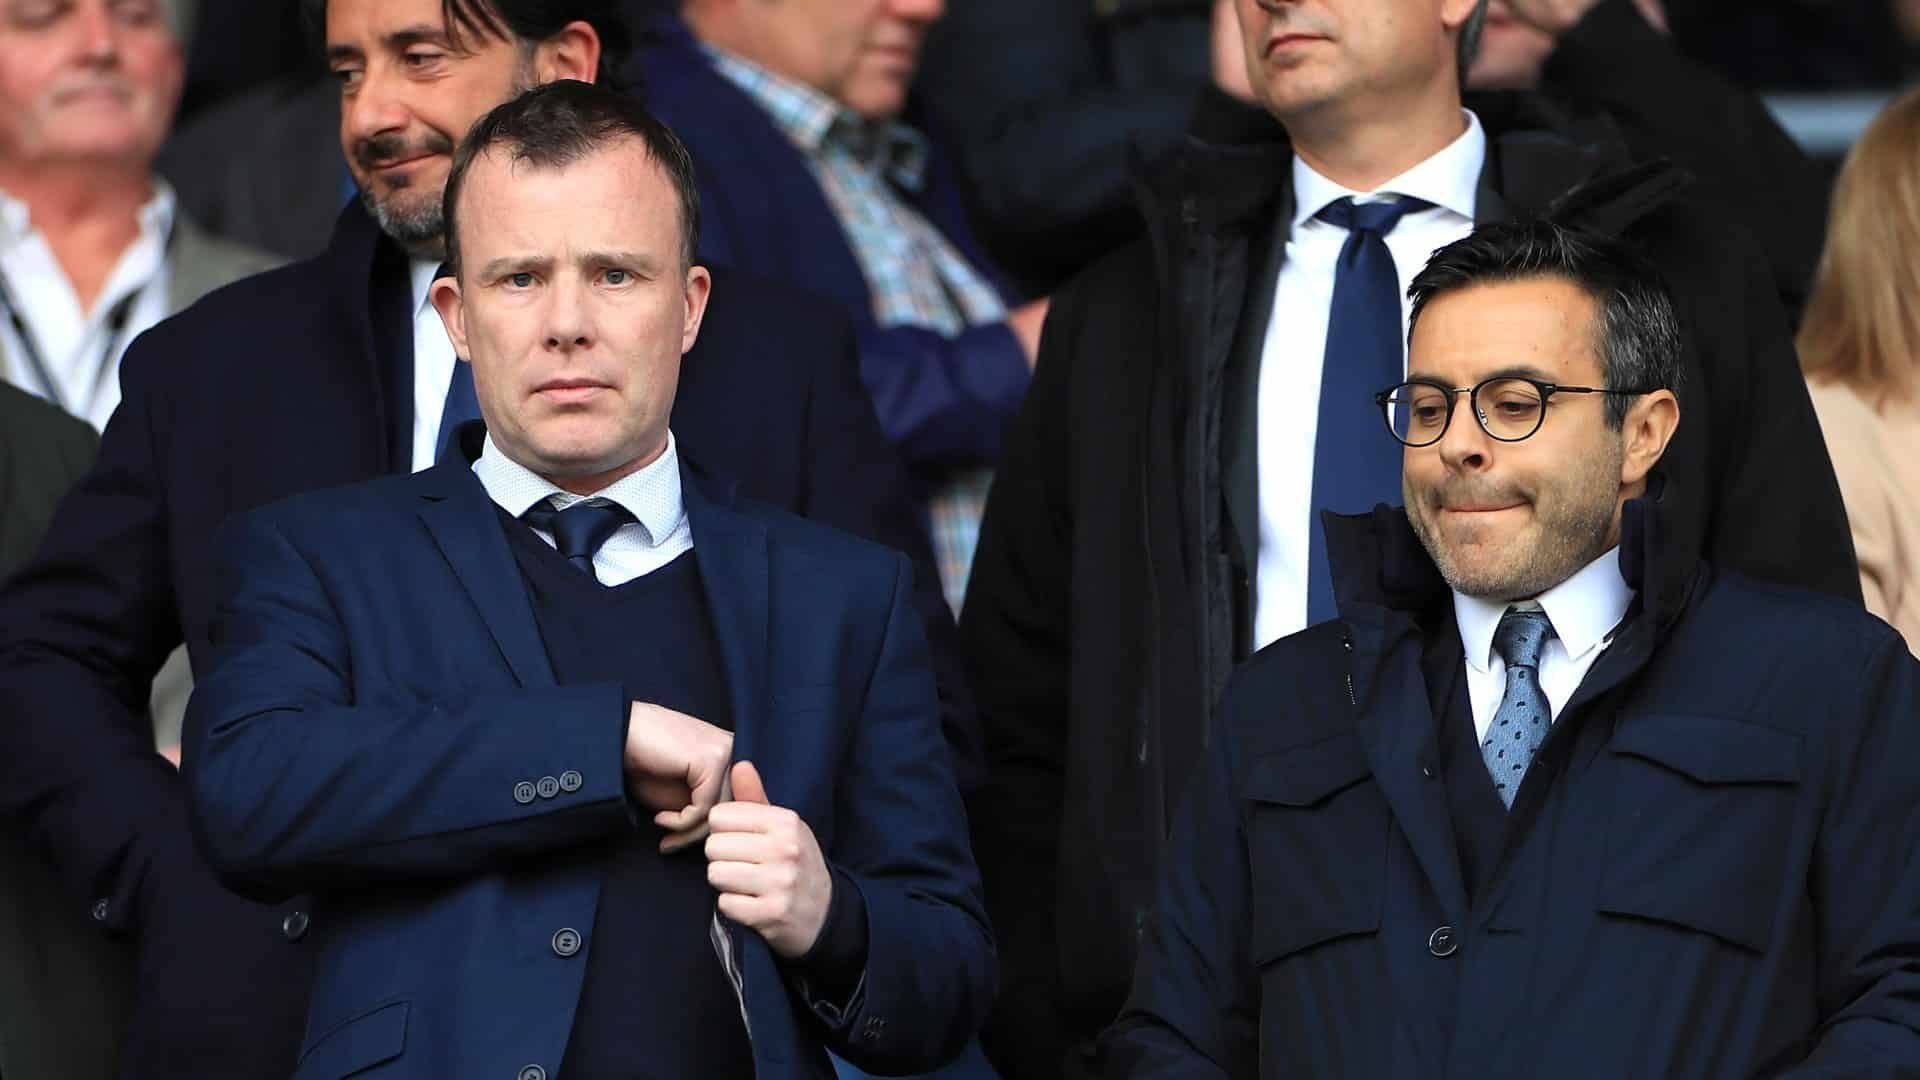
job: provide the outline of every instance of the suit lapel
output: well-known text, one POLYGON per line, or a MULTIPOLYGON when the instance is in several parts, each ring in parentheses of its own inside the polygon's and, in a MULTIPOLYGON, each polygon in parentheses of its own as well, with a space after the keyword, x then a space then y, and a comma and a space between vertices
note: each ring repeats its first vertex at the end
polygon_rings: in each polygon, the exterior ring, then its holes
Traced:
POLYGON ((442 465, 420 475, 424 488, 419 515, 468 595, 518 682, 524 687, 552 686, 554 678, 530 603, 492 501, 470 469, 460 465, 442 465))
MULTIPOLYGON (((683 495, 694 541, 694 550, 725 668, 734 732, 734 759, 747 760, 755 753, 759 723, 765 712, 768 651, 769 559, 767 531, 762 523, 735 511, 720 500, 728 495, 709 496, 703 488, 713 484, 683 465, 683 495)), ((763 779, 775 785, 765 766, 761 767, 763 779)))

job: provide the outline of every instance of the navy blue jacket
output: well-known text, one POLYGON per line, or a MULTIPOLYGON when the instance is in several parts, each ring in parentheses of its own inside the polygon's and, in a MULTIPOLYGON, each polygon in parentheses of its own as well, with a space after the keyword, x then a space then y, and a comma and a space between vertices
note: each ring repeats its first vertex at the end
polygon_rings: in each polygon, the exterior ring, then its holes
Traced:
MULTIPOLYGON (((221 540, 224 579, 213 666, 202 677, 188 713, 185 777, 209 858, 233 887, 270 898, 312 891, 316 906, 305 943, 319 967, 297 1080, 518 1076, 558 1071, 593 941, 576 953, 551 944, 559 930, 592 928, 606 856, 581 857, 581 843, 652 828, 627 800, 622 762, 629 703, 619 683, 558 686, 496 508, 464 462, 294 499, 232 520, 221 540)), ((757 763, 773 801, 799 813, 866 903, 868 966, 851 1001, 833 1004, 790 992, 768 946, 754 933, 726 923, 760 1078, 830 1076, 826 1048, 880 1073, 924 1071, 956 1056, 986 1016, 996 972, 957 787, 941 744, 938 703, 905 557, 833 530, 715 493, 684 471, 687 512, 726 675, 736 758, 757 763)), ((674 993, 630 972, 641 992, 674 993)))
POLYGON ((1716 572, 1685 558, 1660 564, 1658 512, 1631 503, 1621 569, 1640 592, 1626 623, 1558 717, 1515 799, 1502 858, 1477 896, 1467 894, 1421 657, 1436 635, 1457 635, 1449 594, 1398 510, 1336 520, 1342 617, 1272 644, 1238 670, 1223 698, 1212 745, 1178 818, 1130 1003, 1110 1035, 1111 1075, 1137 1077, 1887 1077, 1920 1072, 1920 668, 1887 625, 1844 600, 1716 572))
MULTIPOLYGON (((997 463, 1004 435, 1030 381, 1030 367, 1018 341, 1003 322, 975 326, 952 338, 916 327, 879 327, 873 317, 870 290, 844 229, 802 154, 751 97, 715 69, 685 24, 666 15, 652 21, 628 73, 631 84, 644 87, 648 108, 684 140, 694 155, 701 200, 701 252, 704 260, 737 267, 826 296, 858 323, 861 374, 873 398, 883 429, 917 471, 997 463)), ((954 173, 936 153, 923 191, 903 194, 1012 304, 1014 297, 996 278, 968 223, 954 173)))
MULTIPOLYGON (((110 930, 137 936, 140 956, 134 1016, 124 1056, 139 1077, 284 1075, 298 1040, 306 985, 305 955, 280 939, 284 915, 237 900, 220 887, 193 849, 179 777, 154 751, 144 711, 152 674, 182 640, 204 669, 213 598, 212 535, 227 516, 295 493, 407 471, 412 451, 412 321, 406 259, 356 204, 346 210, 323 256, 234 284, 153 329, 134 342, 122 367, 124 401, 106 430, 97 464, 56 515, 42 550, 0 596, 0 811, 22 815, 75 897, 110 930)), ((916 607, 927 618, 957 760, 972 761, 971 717, 918 508, 897 455, 885 442, 856 374, 851 327, 830 306, 720 270, 699 342, 685 359, 672 422, 683 451, 754 498, 908 551, 914 557, 916 607)))

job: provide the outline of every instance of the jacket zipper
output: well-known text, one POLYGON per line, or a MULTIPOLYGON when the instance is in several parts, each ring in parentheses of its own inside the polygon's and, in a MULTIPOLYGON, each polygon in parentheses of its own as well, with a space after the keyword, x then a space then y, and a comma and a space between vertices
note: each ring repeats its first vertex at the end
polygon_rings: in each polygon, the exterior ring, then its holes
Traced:
POLYGON ((1347 659, 1345 675, 1345 683, 1350 705, 1357 710, 1357 699, 1355 693, 1352 662, 1353 644, 1350 632, 1343 631, 1343 646, 1347 655, 1347 659))

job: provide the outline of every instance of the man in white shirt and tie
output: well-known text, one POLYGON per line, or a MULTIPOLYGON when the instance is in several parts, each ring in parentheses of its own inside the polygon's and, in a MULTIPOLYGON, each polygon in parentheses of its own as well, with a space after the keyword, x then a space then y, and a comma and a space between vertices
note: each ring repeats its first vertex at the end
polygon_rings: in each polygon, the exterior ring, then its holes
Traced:
POLYGON ((1588 142, 1542 102, 1519 95, 1463 99, 1460 87, 1486 7, 1474 0, 1235 0, 1249 87, 1287 138, 1234 145, 1196 142, 1148 170, 1138 186, 1149 237, 1093 266, 1054 298, 1029 400, 1012 429, 983 530, 962 628, 986 737, 992 790, 975 816, 975 843, 1007 973, 986 1046, 1003 1071, 1022 1078, 1098 1068, 1090 1041, 1123 1002, 1174 805, 1211 739, 1215 702, 1234 665, 1270 641, 1342 613, 1333 599, 1332 546, 1317 525, 1323 512, 1359 512, 1400 501, 1398 448, 1378 440, 1372 394, 1405 378, 1405 285, 1430 252, 1482 223, 1548 215, 1629 241, 1656 264, 1677 293, 1691 416, 1664 461, 1695 496, 1671 525, 1675 545, 1763 578, 1857 596, 1844 511, 1764 259, 1715 207, 1687 196, 1684 178, 1662 164, 1636 165, 1626 146, 1588 142))
POLYGON ((1414 321, 1407 379, 1375 396, 1375 436, 1404 453, 1405 508, 1328 518, 1340 617, 1276 641, 1237 670, 1221 700, 1207 755, 1177 816, 1130 1003, 1111 1034, 1112 1077, 1233 1076, 1713 1077, 1902 1074, 1920 1063, 1920 870, 1909 855, 1920 836, 1920 667, 1894 631, 1850 601, 1754 581, 1674 544, 1666 526, 1694 497, 1663 460, 1685 416, 1677 315, 1659 277, 1619 243, 1542 223, 1491 225, 1440 251, 1413 284, 1414 321))

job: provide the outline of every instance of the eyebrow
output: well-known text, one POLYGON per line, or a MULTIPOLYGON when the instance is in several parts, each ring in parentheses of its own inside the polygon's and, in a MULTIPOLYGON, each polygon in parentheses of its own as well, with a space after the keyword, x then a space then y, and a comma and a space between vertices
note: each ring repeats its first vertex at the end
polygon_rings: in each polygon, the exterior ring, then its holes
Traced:
MULTIPOLYGON (((452 50, 454 46, 451 38, 443 28, 425 24, 416 24, 392 32, 380 38, 382 46, 388 51, 399 52, 415 44, 428 44, 452 50)), ((329 63, 362 59, 365 52, 356 45, 346 44, 330 44, 325 52, 329 63)))
MULTIPOLYGON (((636 252, 613 252, 591 251, 579 254, 573 261, 576 266, 594 268, 616 266, 630 267, 644 275, 658 276, 664 264, 657 256, 636 252)), ((556 261, 549 255, 510 255, 489 260, 480 268, 479 275, 481 279, 492 279, 517 273, 551 270, 556 261)))
MULTIPOLYGON (((1474 379, 1470 385, 1492 379, 1507 378, 1518 378, 1529 379, 1552 384, 1558 381, 1556 376, 1536 366, 1525 364, 1515 364, 1500 368, 1474 379)), ((1450 381, 1436 374, 1409 369, 1407 376, 1408 381, 1419 380, 1447 383, 1451 385, 1450 381)))

